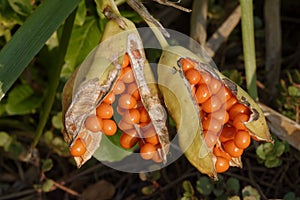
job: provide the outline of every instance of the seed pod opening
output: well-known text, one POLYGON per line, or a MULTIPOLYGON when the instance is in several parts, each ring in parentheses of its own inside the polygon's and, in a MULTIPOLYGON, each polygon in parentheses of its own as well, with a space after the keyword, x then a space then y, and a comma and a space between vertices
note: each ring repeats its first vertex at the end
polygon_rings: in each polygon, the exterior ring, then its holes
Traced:
POLYGON ((242 166, 240 158, 245 148, 249 146, 252 138, 267 141, 272 141, 263 113, 255 102, 248 94, 233 82, 223 75, 216 69, 211 67, 207 60, 180 46, 164 48, 159 64, 158 74, 159 76, 158 81, 159 85, 165 85, 161 89, 166 106, 170 114, 173 118, 177 126, 179 138, 179 143, 186 156, 195 167, 203 173, 216 178, 216 173, 221 173, 227 171, 230 166, 242 166), (175 105, 170 94, 172 89, 179 93, 184 97, 177 98, 181 105, 186 105, 181 110, 187 109, 189 113, 193 113, 195 117, 191 120, 190 115, 183 115, 184 111, 179 114, 178 112, 179 104, 175 105), (195 135, 191 135, 192 127, 198 127, 195 135), (193 140, 193 142, 188 142, 188 140, 193 140))
POLYGON ((98 150, 103 137, 113 137, 118 133, 120 136, 119 146, 126 150, 136 146, 141 157, 147 160, 151 159, 155 162, 166 163, 166 156, 169 150, 169 138, 167 129, 165 124, 166 120, 166 113, 160 101, 156 84, 149 65, 145 57, 142 43, 133 23, 125 18, 119 17, 118 21, 114 20, 110 20, 107 24, 100 44, 88 57, 76 71, 69 80, 64 89, 63 110, 64 125, 65 127, 64 136, 70 147, 70 151, 74 157, 78 167, 85 163, 98 150), (120 27, 118 23, 121 19, 124 23, 125 27, 120 27))

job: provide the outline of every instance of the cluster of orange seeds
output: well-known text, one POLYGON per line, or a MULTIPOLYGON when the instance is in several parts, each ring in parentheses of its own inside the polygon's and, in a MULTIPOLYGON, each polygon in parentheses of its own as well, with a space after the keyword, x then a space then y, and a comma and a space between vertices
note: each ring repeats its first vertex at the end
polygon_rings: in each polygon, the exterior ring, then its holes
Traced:
MULTIPOLYGON (((100 105, 96 109, 96 115, 91 115, 87 117, 84 124, 87 129, 93 132, 102 131, 105 135, 110 136, 115 135, 118 128, 123 131, 120 137, 120 145, 126 149, 130 149, 138 143, 140 148, 140 154, 143 159, 148 160, 152 159, 155 162, 163 162, 157 150, 161 146, 157 135, 147 111, 143 106, 138 88, 130 63, 129 56, 125 54, 120 75, 114 87, 106 96, 100 105), (115 121, 112 118, 114 114, 114 110, 112 105, 117 99, 116 111, 120 114, 121 118, 117 125, 115 121)), ((70 151, 72 156, 80 156, 84 154, 86 150, 84 145, 80 138, 75 141, 75 142, 70 151)))
POLYGON ((194 68, 194 62, 188 59, 181 59, 180 61, 183 73, 190 84, 192 93, 199 106, 199 111, 202 122, 204 140, 208 148, 212 149, 216 159, 215 167, 217 172, 219 173, 227 171, 230 165, 230 160, 233 158, 239 158, 243 153, 244 149, 250 145, 251 139, 250 133, 244 123, 249 120, 251 112, 248 107, 238 102, 237 98, 232 93, 221 81, 213 77, 208 73, 203 71, 200 72, 194 68))

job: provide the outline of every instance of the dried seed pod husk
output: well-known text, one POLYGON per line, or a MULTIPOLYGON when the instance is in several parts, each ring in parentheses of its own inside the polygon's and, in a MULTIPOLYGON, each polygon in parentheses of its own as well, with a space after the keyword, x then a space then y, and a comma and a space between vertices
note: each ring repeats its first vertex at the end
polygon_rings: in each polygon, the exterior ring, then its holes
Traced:
MULTIPOLYGON (((201 126, 201 118, 199 112, 199 108, 192 94, 189 83, 184 77, 183 72, 179 63, 181 59, 188 59, 193 61, 197 70, 206 72, 216 79, 222 82, 234 95, 240 103, 247 106, 251 112, 250 119, 245 124, 252 136, 259 140, 271 142, 272 140, 263 113, 260 108, 252 98, 241 88, 228 78, 223 75, 215 68, 211 67, 210 60, 204 57, 197 55, 185 48, 180 46, 169 46, 164 49, 159 62, 158 73, 158 81, 167 109, 174 120, 178 129, 179 143, 189 161, 201 172, 207 174, 212 177, 216 178, 217 174, 215 168, 216 159, 210 149, 205 146, 203 135, 203 130, 201 126)), ((240 158, 235 158, 230 161, 231 166, 242 166, 240 158)))
POLYGON ((166 161, 166 156, 169 150, 169 137, 165 123, 166 119, 166 113, 160 101, 156 84, 149 65, 146 60, 141 40, 137 31, 133 23, 129 20, 120 16, 115 17, 107 22, 101 41, 97 48, 93 50, 87 58, 73 74, 66 84, 63 93, 63 109, 64 137, 71 150, 77 138, 82 138, 87 150, 82 156, 74 157, 77 165, 79 167, 92 157, 94 153, 99 147, 103 135, 102 131, 94 132, 90 131, 84 126, 84 122, 87 117, 95 113, 96 107, 101 104, 106 95, 112 90, 120 74, 122 62, 126 53, 129 55, 133 73, 141 96, 141 100, 151 119, 153 125, 158 135, 161 146, 158 150, 164 162, 166 161))

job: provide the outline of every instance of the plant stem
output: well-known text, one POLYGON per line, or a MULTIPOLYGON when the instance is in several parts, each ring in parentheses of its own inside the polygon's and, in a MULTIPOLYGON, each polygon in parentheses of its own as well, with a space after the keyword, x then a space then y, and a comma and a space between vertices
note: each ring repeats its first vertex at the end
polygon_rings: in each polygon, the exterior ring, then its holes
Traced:
POLYGON ((256 67, 255 50, 254 33, 253 12, 253 1, 251 0, 240 0, 241 7, 242 13, 241 19, 242 27, 242 33, 243 47, 244 55, 245 69, 246 79, 247 89, 249 94, 254 100, 258 100, 257 88, 256 83, 256 67))
POLYGON ((32 145, 33 149, 37 144, 41 136, 45 126, 51 110, 53 103, 55 99, 56 92, 60 81, 60 75, 63 64, 64 64, 64 60, 67 50, 72 31, 73 24, 75 19, 77 9, 75 9, 69 16, 66 20, 63 30, 59 45, 58 57, 57 61, 57 65, 53 66, 53 68, 51 71, 49 80, 51 80, 49 84, 50 84, 46 95, 46 99, 40 116, 40 119, 32 145))

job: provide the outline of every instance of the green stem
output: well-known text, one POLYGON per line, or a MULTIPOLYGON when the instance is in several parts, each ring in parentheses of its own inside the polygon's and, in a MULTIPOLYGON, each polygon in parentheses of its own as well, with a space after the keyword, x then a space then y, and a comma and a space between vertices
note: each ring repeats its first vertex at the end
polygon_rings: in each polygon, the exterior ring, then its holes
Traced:
POLYGON ((249 94, 254 100, 258 100, 257 88, 256 83, 256 65, 255 50, 254 33, 253 12, 253 1, 251 0, 240 0, 241 7, 242 13, 241 19, 242 27, 242 31, 243 47, 244 55, 245 69, 246 79, 247 89, 249 94))
POLYGON ((77 9, 75 9, 69 16, 66 20, 63 30, 62 36, 60 40, 58 56, 57 63, 58 64, 53 67, 53 69, 50 74, 50 83, 46 96, 47 97, 43 106, 42 109, 43 112, 41 112, 40 119, 32 145, 33 149, 37 144, 42 134, 50 113, 53 103, 55 99, 56 92, 60 81, 60 75, 62 67, 64 63, 64 59, 67 51, 68 46, 72 31, 73 24, 75 19, 77 9))

